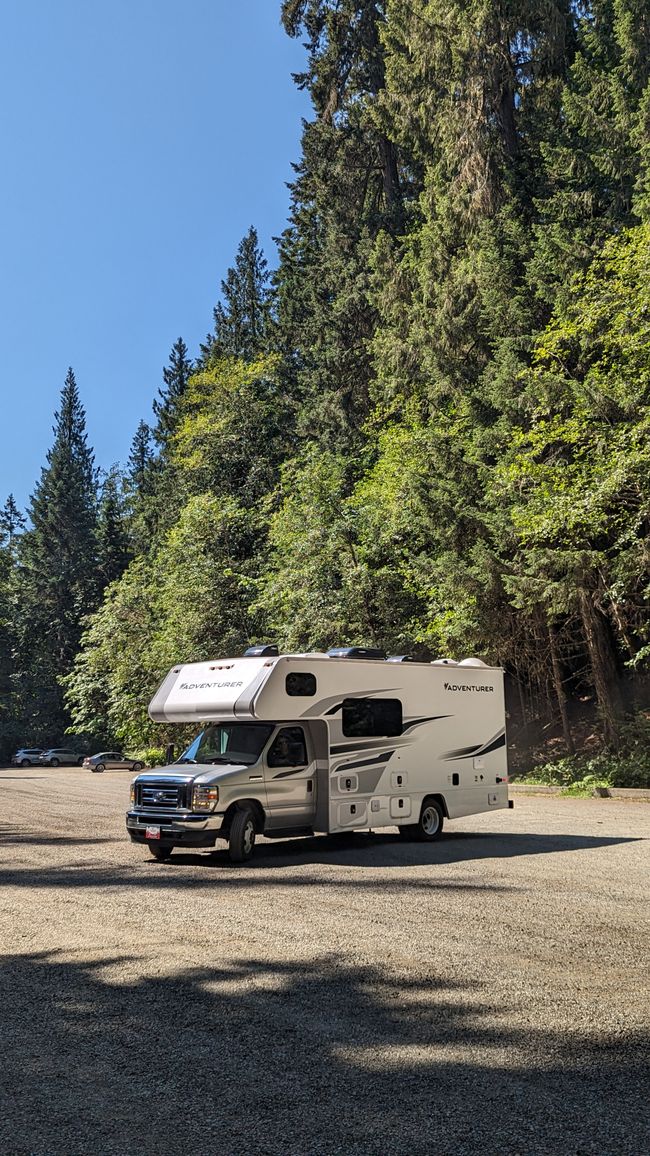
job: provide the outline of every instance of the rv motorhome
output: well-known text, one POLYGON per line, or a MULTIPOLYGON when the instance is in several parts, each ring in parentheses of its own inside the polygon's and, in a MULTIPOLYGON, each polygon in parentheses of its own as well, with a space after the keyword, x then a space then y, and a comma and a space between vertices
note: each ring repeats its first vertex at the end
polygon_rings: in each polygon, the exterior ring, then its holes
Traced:
POLYGON ((147 844, 154 858, 166 860, 174 848, 214 848, 217 839, 226 839, 233 863, 249 859, 258 833, 270 837, 396 827, 405 838, 432 840, 439 838, 444 820, 511 806, 508 800, 503 672, 475 659, 421 663, 362 648, 338 648, 326 654, 279 655, 275 646, 253 647, 242 657, 176 666, 168 674, 148 708, 153 721, 201 724, 196 738, 174 764, 138 775, 133 781, 126 828, 133 842, 147 844))

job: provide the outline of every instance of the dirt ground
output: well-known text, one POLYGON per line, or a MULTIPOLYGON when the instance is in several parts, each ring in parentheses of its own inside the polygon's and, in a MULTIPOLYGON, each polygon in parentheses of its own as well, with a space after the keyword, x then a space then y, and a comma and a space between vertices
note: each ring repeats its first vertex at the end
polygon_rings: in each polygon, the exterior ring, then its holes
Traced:
POLYGON ((515 809, 455 821, 435 845, 406 844, 390 833, 261 843, 250 866, 233 868, 225 855, 177 854, 161 865, 125 837, 129 774, 28 768, 0 771, 0 915, 2 1036, 0 1146, 3 1156, 253 1154, 413 1154, 501 1156, 643 1154, 650 1151, 648 1092, 650 803, 517 797, 515 809))

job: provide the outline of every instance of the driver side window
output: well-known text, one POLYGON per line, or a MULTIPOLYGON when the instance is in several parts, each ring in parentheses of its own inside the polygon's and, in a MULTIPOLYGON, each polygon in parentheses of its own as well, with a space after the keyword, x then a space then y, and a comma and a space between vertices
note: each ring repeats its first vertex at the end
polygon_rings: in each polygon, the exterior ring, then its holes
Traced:
POLYGON ((280 730, 272 744, 267 757, 267 763, 270 768, 281 767, 295 767, 304 766, 308 763, 304 733, 301 727, 285 727, 280 730))

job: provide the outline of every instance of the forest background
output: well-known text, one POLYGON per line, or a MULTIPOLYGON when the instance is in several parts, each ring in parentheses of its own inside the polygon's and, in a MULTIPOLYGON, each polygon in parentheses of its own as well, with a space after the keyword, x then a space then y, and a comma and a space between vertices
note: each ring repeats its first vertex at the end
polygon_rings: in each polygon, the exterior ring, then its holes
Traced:
POLYGON ((475 655, 506 668, 513 766, 520 771, 545 763, 548 781, 607 781, 635 787, 650 782, 649 658, 650 514, 650 10, 646 0, 284 0, 282 18, 286 32, 306 43, 306 71, 294 79, 312 98, 275 270, 270 270, 251 227, 224 278, 211 332, 197 351, 175 342, 149 423, 140 422, 126 465, 100 475, 87 441, 84 409, 72 369, 64 382, 51 448, 25 517, 9 494, 0 514, 0 759, 24 745, 125 746, 150 756, 179 735, 153 726, 145 709, 158 682, 174 663, 237 653, 258 639, 303 651, 356 642, 422 658, 475 655))

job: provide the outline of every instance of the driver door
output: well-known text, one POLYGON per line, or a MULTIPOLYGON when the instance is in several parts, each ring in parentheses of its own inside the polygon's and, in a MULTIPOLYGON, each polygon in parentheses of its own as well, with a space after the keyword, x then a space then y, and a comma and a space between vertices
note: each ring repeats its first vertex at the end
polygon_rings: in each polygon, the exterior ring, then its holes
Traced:
POLYGON ((310 748, 310 737, 303 726, 285 726, 278 731, 266 753, 265 762, 265 774, 269 828, 276 829, 312 826, 315 820, 316 804, 316 770, 313 752, 310 748))

